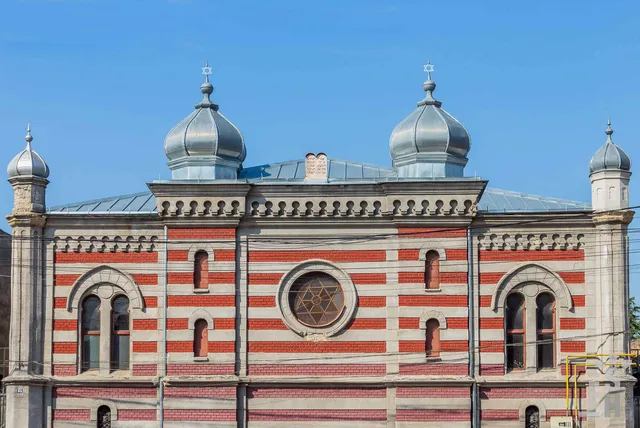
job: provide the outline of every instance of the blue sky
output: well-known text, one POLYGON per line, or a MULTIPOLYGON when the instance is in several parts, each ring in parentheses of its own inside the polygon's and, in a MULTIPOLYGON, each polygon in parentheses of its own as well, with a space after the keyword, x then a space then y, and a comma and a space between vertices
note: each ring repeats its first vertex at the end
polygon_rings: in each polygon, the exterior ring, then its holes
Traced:
MULTIPOLYGON (((162 144, 168 130, 188 114, 200 99, 201 67, 207 58, 213 68, 214 100, 244 134, 248 152, 245 166, 304 157, 305 153, 323 151, 332 157, 389 165, 388 138, 395 125, 413 110, 422 97, 423 65, 428 58, 435 64, 436 98, 471 131, 473 145, 466 174, 489 178, 491 187, 585 201, 591 199, 587 165, 592 154, 605 140, 606 118, 611 115, 615 141, 640 163, 640 78, 640 1, 538 1, 534 2, 450 1, 271 1, 60 1, 4 1, 0 7, 0 164, 5 166, 23 146, 26 123, 31 121, 35 148, 48 162, 52 172, 47 197, 51 205, 146 190, 145 182, 170 177, 162 144)), ((9 213, 12 201, 10 185, 0 186, 0 212, 9 213)), ((640 178, 632 177, 631 204, 640 204, 640 178)), ((631 287, 640 296, 640 284, 631 287)))

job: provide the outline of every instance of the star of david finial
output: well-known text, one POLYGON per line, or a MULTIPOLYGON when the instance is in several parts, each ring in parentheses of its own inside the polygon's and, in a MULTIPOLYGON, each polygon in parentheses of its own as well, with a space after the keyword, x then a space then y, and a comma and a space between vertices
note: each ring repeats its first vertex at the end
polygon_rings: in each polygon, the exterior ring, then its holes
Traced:
POLYGON ((206 67, 202 67, 202 74, 205 75, 206 82, 209 82, 209 75, 213 74, 212 73, 212 68, 208 65, 208 61, 206 61, 205 66, 206 67))
POLYGON ((430 59, 424 66, 424 71, 428 73, 428 80, 431 80, 431 74, 434 70, 434 65, 430 63, 430 59))

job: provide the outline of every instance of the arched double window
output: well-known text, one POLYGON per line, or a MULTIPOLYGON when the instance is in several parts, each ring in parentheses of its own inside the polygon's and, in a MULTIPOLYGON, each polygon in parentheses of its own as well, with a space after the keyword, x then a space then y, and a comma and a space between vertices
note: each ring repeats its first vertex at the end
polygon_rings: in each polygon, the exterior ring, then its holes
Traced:
POLYGON ((506 344, 506 364, 507 370, 512 370, 523 369, 525 366, 525 324, 526 314, 525 301, 523 295, 519 293, 513 293, 507 297, 505 310, 506 344))
POLYGON ((111 410, 108 406, 104 405, 98 408, 97 413, 97 428, 111 428, 112 424, 111 423, 112 417, 111 410))
POLYGON ((440 259, 439 255, 437 251, 431 250, 426 253, 425 258, 425 271, 424 275, 425 289, 430 290, 435 290, 440 288, 440 259))
POLYGON ((425 346, 426 350, 426 358, 435 358, 440 357, 440 324, 437 319, 431 318, 426 323, 426 342, 425 346))
POLYGON ((81 309, 81 351, 82 355, 81 366, 82 371, 99 368, 100 354, 100 312, 101 300, 96 296, 90 296, 84 299, 81 309))
POLYGON ((101 298, 93 294, 84 298, 81 307, 81 344, 80 367, 81 371, 104 368, 108 370, 120 370, 129 368, 130 352, 130 329, 129 300, 127 296, 118 293, 113 299, 101 298), (105 349, 105 353, 101 355, 101 349, 105 349))
POLYGON ((202 319, 198 319, 194 325, 194 356, 203 358, 208 356, 208 324, 206 320, 202 319))
POLYGON ((536 297, 536 329, 537 351, 537 369, 551 368, 555 367, 555 298, 549 293, 542 293, 536 297))
POLYGON ((194 289, 208 289, 209 281, 209 269, 208 254, 205 250, 201 250, 196 252, 194 259, 194 289))

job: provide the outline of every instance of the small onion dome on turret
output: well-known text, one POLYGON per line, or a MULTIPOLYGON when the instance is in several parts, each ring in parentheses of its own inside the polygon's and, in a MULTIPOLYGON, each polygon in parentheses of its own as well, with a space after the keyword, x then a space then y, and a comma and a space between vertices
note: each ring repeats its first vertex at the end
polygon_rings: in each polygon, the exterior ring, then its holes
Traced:
POLYGON ((237 179, 237 174, 246 156, 246 150, 243 137, 238 128, 218 111, 218 105, 211 102, 210 96, 213 92, 213 86, 209 81, 210 68, 207 63, 202 72, 206 75, 205 81, 200 88, 203 95, 203 101, 196 105, 194 111, 179 123, 170 131, 165 139, 164 146, 165 153, 169 160, 168 166, 172 170, 172 179, 237 179))
POLYGON ((399 177, 440 177, 463 176, 463 170, 468 160, 467 155, 470 150, 471 144, 469 133, 461 123, 441 108, 441 103, 432 97, 437 84, 429 78, 423 85, 427 97, 419 102, 417 109, 396 126, 390 138, 390 151, 394 167, 397 171, 399 177))
POLYGON ((48 166, 41 156, 31 148, 31 144, 33 137, 31 136, 30 125, 28 125, 27 132, 25 139, 27 143, 26 148, 16 155, 10 162, 7 169, 8 174, 10 178, 21 176, 32 176, 45 179, 49 176, 50 171, 48 166))
POLYGON ((589 169, 591 174, 605 170, 631 171, 631 159, 623 149, 613 143, 611 136, 614 132, 611 127, 611 123, 609 118, 607 130, 604 132, 607 136, 607 140, 604 145, 599 148, 593 156, 589 164, 589 169))

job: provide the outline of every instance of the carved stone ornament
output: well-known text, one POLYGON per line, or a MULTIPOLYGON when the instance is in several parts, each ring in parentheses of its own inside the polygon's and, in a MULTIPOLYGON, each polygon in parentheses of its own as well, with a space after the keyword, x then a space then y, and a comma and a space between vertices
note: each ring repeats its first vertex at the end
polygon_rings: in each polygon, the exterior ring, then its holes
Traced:
POLYGON ((328 162, 327 157, 324 153, 320 153, 317 155, 310 153, 305 156, 305 180, 322 180, 326 181, 328 176, 328 162))

